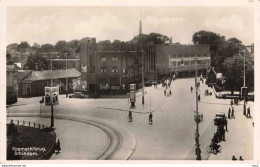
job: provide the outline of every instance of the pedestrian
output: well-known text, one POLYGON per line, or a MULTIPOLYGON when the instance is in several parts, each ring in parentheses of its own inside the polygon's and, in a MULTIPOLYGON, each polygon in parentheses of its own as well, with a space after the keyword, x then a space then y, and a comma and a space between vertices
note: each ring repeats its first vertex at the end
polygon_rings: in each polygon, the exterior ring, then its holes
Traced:
POLYGON ((164 91, 164 95, 166 96, 166 88, 164 91))
POLYGON ((237 160, 237 159, 233 154, 232 159, 233 160, 237 160))
POLYGON ((244 160, 241 155, 239 158, 239 160, 243 161, 244 160))
POLYGON ((198 100, 200 103, 200 93, 198 96, 198 100))
POLYGON ((233 101, 232 98, 230 102, 232 108, 233 105, 233 101))
POLYGON ((227 123, 227 118, 225 116, 224 121, 224 125, 226 128, 227 133, 228 132, 227 123))
POLYGON ((201 151, 200 147, 196 147, 195 151, 197 158, 196 156, 196 160, 201 160, 201 151))
POLYGON ((171 94, 172 96, 171 90, 169 92, 171 97, 171 94))
POLYGON ((219 142, 221 141, 221 136, 219 126, 216 133, 216 141, 219 142))
POLYGON ((235 119, 234 111, 234 107, 232 107, 231 117, 235 119))
POLYGON ((251 117, 250 112, 250 106, 247 110, 247 115, 245 116, 250 117, 251 117))
POLYGON ((192 94, 193 90, 193 87, 192 86, 190 88, 192 94))
POLYGON ((57 150, 58 154, 61 150, 59 138, 56 144, 56 146, 55 153, 57 150))
POLYGON ((212 143, 216 142, 214 143, 218 143, 218 138, 217 133, 214 133, 212 141, 214 142, 212 143))
POLYGON ((153 122, 152 119, 153 116, 151 112, 149 115, 149 123, 152 123, 153 122))
POLYGON ((221 133, 222 137, 221 140, 226 141, 225 138, 225 131, 224 126, 220 126, 221 133))
POLYGON ((129 120, 132 121, 132 111, 129 111, 129 120))
POLYGON ((231 119, 231 116, 230 118, 231 110, 229 106, 228 115, 228 119, 231 119))

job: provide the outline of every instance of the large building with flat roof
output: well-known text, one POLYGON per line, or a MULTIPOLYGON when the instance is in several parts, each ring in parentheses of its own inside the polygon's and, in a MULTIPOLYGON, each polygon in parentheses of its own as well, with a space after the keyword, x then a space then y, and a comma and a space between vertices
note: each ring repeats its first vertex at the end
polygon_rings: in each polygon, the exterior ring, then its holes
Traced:
POLYGON ((207 71, 210 66, 211 59, 210 52, 210 45, 204 44, 191 45, 171 44, 163 44, 161 45, 157 45, 155 48, 156 62, 155 66, 158 71, 158 75, 161 76, 167 75, 176 73, 177 77, 185 77, 194 76, 195 74, 195 67, 196 67, 198 71, 198 75, 207 75, 207 71), (197 66, 195 66, 195 57, 197 57, 197 66))

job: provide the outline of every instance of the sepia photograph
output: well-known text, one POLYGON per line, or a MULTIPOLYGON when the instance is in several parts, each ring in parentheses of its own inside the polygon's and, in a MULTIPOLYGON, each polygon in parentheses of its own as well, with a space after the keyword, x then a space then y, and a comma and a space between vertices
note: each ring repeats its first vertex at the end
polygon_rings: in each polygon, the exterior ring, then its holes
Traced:
POLYGON ((0 151, 6 155, 6 163, 21 162, 25 160, 50 160, 54 162, 58 160, 172 160, 204 162, 228 160, 232 162, 240 163, 257 160, 254 147, 257 142, 255 136, 255 84, 254 13, 254 5, 236 6, 130 6, 67 6, 59 4, 59 6, 19 5, 9 5, 5 7, 6 30, 5 53, 2 57, 6 66, 6 92, 5 123, 0 127, 6 129, 6 133, 3 137, 6 147, 0 151))

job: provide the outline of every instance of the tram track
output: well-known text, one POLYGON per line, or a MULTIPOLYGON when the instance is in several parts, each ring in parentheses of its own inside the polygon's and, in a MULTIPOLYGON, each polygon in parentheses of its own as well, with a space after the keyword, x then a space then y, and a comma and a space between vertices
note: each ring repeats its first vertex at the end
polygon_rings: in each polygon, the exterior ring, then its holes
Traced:
MULTIPOLYGON (((72 117, 60 116, 56 115, 55 118, 56 119, 67 120, 79 122, 91 125, 96 127, 103 131, 106 134, 107 138, 107 143, 106 145, 100 153, 96 156, 95 156, 94 160, 109 160, 113 159, 113 158, 120 149, 122 144, 123 140, 122 136, 118 130, 111 126, 104 123, 98 122, 99 121, 88 120, 80 118, 72 117)), ((47 115, 37 115, 33 114, 25 115, 12 115, 11 113, 10 117, 34 117, 49 118, 49 116, 47 115)))

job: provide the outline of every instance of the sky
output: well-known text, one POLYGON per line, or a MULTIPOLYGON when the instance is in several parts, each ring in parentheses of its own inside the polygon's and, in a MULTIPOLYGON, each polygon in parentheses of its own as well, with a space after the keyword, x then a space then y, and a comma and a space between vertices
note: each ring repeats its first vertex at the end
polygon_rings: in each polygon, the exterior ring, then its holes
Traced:
POLYGON ((7 44, 18 43, 22 41, 26 41, 31 45, 36 42, 41 45, 47 43, 54 44, 60 40, 69 41, 75 39, 81 39, 84 37, 95 37, 97 41, 106 40, 114 41, 116 39, 124 41, 131 40, 138 32, 139 20, 142 19, 142 33, 147 34, 154 32, 159 33, 171 37, 174 43, 179 42, 183 44, 192 44, 192 35, 196 32, 202 30, 211 31, 217 33, 226 37, 226 39, 234 37, 240 40, 246 45, 251 45, 254 41, 254 11, 252 7, 140 7, 79 7, 65 6, 67 7, 55 6, 50 7, 44 6, 8 6, 6 18, 7 28, 7 44))

